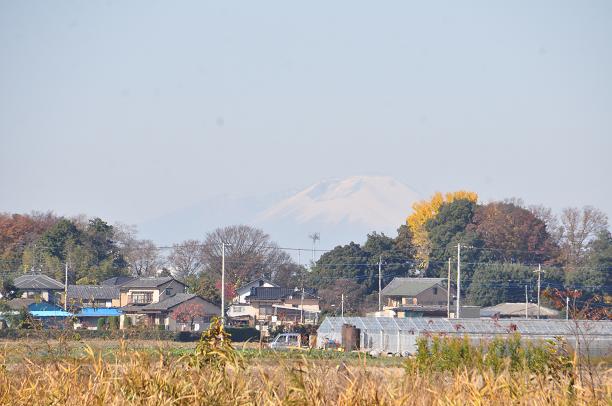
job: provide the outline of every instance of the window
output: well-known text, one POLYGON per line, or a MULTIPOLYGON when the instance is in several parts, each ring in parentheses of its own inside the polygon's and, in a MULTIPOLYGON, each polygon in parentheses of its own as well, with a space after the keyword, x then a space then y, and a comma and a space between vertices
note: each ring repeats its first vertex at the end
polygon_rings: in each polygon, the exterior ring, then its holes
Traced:
POLYGON ((436 295, 438 294, 438 289, 439 288, 435 287, 433 289, 433 294, 436 295))
POLYGON ((132 295, 132 303, 135 304, 147 304, 152 303, 153 299, 153 293, 151 292, 133 292, 132 295))
POLYGON ((165 291, 165 295, 171 295, 172 293, 172 289, 170 288, 166 288, 165 291))

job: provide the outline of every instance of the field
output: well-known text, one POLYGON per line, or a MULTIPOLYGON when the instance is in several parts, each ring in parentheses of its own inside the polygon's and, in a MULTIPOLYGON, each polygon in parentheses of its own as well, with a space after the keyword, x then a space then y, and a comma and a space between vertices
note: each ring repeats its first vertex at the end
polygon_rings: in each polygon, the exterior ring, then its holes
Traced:
POLYGON ((140 341, 16 341, 0 343, 0 404, 5 405, 116 405, 240 405, 244 404, 339 405, 521 404, 538 405, 610 404, 612 397, 612 371, 603 365, 595 366, 594 371, 579 371, 571 366, 564 374, 552 369, 538 373, 504 367, 494 370, 490 368, 462 367, 439 370, 416 367, 417 358, 411 361, 401 358, 374 358, 352 353, 314 351, 273 352, 269 350, 259 351, 255 345, 235 345, 236 349, 231 349, 228 342, 213 338, 200 344, 140 341))

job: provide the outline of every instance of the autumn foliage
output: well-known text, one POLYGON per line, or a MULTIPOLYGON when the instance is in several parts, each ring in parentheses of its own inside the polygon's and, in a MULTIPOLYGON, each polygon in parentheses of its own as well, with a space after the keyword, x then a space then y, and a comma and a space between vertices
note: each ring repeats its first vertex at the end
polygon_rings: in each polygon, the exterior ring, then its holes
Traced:
POLYGON ((448 203, 462 199, 470 201, 475 203, 478 199, 477 193, 468 191, 457 191, 444 194, 438 192, 434 194, 430 200, 425 200, 414 203, 412 207, 413 213, 407 218, 406 222, 413 234, 413 243, 416 247, 416 259, 420 261, 420 266, 424 268, 427 267, 431 247, 427 231, 425 226, 427 222, 435 217, 444 203, 448 203))

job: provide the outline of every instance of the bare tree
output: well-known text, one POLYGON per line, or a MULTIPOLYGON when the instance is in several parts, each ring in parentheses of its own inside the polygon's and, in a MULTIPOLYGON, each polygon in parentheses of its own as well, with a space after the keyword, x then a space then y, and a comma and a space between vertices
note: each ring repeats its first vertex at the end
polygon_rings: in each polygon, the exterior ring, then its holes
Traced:
POLYGON ((560 240, 562 232, 558 217, 553 213, 551 209, 542 205, 532 205, 527 208, 534 216, 540 220, 546 225, 546 229, 555 244, 558 244, 560 240))
POLYGON ((279 248, 262 230, 244 225, 236 225, 217 229, 207 234, 204 244, 203 251, 206 269, 210 274, 219 275, 221 270, 221 263, 222 243, 226 243, 225 250, 226 279, 228 283, 239 285, 261 276, 270 276, 279 268, 292 262, 290 256, 279 248))
POLYGON ((561 232, 560 239, 561 255, 570 270, 574 270, 583 263, 586 257, 587 245, 600 232, 607 229, 608 225, 608 220, 606 215, 601 211, 591 206, 586 206, 581 209, 575 208, 568 208, 564 209, 561 215, 561 232))
POLYGON ((168 257, 168 264, 173 270, 176 276, 182 279, 199 274, 203 270, 205 263, 203 245, 202 241, 194 240, 187 240, 179 244, 174 244, 171 252, 168 257))
POLYGON ((118 223, 114 225, 114 236, 120 248, 122 253, 128 264, 132 274, 135 276, 154 276, 159 268, 164 264, 160 257, 158 249, 151 240, 140 240, 136 238, 137 232, 136 226, 118 223))
POLYGON ((159 256, 158 250, 154 243, 150 240, 136 240, 131 243, 129 248, 125 254, 126 259, 129 265, 131 272, 136 276, 155 276, 158 269, 162 266, 163 262, 159 256))

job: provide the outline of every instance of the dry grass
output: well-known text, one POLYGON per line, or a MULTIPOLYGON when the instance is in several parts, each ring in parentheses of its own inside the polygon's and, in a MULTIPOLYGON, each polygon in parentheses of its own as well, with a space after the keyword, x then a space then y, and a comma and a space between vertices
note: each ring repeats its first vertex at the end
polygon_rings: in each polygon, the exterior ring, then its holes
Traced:
POLYGON ((191 356, 170 356, 163 348, 157 353, 129 349, 123 344, 111 360, 102 356, 101 352, 89 348, 84 356, 35 359, 25 358, 17 363, 9 363, 7 349, 0 354, 0 404, 5 405, 164 405, 244 405, 248 404, 319 405, 465 405, 517 404, 534 405, 554 404, 559 405, 612 404, 612 370, 600 369, 594 386, 575 381, 571 376, 553 378, 549 375, 479 372, 475 370, 464 370, 431 374, 406 373, 404 369, 395 367, 372 367, 365 358, 358 364, 345 365, 342 361, 330 368, 330 363, 313 360, 277 360, 272 365, 252 359, 242 367, 235 363, 221 367, 214 365, 195 365, 191 356))

